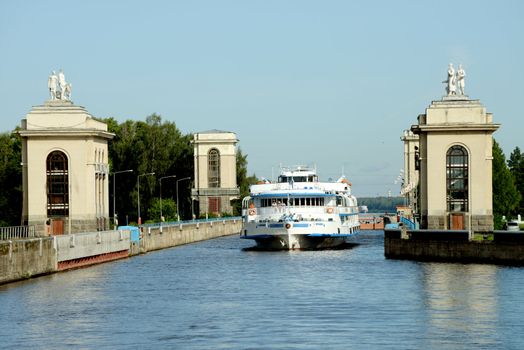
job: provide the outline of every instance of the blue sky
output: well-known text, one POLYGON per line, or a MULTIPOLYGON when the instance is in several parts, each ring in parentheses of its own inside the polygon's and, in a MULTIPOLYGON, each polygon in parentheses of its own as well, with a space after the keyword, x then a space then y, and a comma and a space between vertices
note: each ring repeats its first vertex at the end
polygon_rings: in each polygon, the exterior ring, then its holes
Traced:
POLYGON ((524 113, 519 105, 524 95, 524 1, 308 1, 304 0, 222 1, 75 1, 54 2, 1 0, 0 5, 0 115, 3 132, 14 130, 32 106, 41 104, 48 98, 47 79, 51 71, 63 68, 67 80, 73 84, 72 100, 97 117, 113 117, 121 122, 128 119, 143 120, 152 113, 159 113, 164 120, 173 121, 183 133, 218 129, 236 132, 243 152, 248 155, 248 171, 260 177, 276 175, 280 165, 316 164, 321 178, 337 177, 343 172, 351 179, 356 196, 398 194, 400 188, 394 182, 403 163, 400 136, 431 103, 444 95, 444 81, 448 63, 463 64, 467 74, 466 93, 473 99, 479 99, 494 116, 494 121, 503 125, 494 135, 508 155, 517 145, 523 150, 524 113))

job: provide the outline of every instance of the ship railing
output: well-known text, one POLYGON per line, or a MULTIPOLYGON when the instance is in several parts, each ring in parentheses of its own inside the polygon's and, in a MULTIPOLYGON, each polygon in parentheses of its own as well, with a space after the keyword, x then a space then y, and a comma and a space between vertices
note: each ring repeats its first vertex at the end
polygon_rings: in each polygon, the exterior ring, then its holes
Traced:
POLYGON ((0 241, 20 239, 35 238, 35 226, 11 226, 9 227, 0 227, 0 241))

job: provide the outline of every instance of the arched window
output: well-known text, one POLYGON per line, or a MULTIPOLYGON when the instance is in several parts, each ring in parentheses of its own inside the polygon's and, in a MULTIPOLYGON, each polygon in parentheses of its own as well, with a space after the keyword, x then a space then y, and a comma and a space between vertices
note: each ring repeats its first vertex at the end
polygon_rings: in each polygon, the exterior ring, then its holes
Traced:
POLYGON ((208 186, 211 188, 216 188, 220 187, 220 152, 216 149, 211 149, 208 154, 208 186))
POLYGON ((468 155, 467 151, 463 146, 455 145, 450 148, 447 152, 446 159, 446 170, 447 202, 447 208, 448 212, 468 212, 468 155))
POLYGON ((68 179, 68 160, 66 155, 62 152, 58 151, 54 151, 48 155, 46 163, 47 187, 47 215, 51 217, 69 216, 68 179))

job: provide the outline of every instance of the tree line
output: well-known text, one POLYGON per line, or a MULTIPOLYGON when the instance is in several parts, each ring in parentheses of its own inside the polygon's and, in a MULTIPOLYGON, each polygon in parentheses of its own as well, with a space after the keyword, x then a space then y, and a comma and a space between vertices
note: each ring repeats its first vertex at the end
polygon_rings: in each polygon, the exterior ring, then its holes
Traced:
POLYGON ((405 204, 405 197, 386 197, 382 196, 380 197, 362 197, 358 198, 358 206, 367 206, 368 212, 373 213, 389 213, 396 214, 396 207, 400 206, 405 204))
POLYGON ((495 229, 503 229, 503 217, 509 220, 516 217, 519 213, 524 215, 524 155, 518 146, 512 151, 508 160, 506 161, 505 155, 499 144, 493 139, 493 147, 492 151, 493 155, 492 170, 493 182, 493 207, 494 223, 495 229))
MULTIPOLYGON (((198 213, 198 207, 191 197, 191 191, 194 179, 194 158, 192 140, 193 134, 182 134, 174 122, 164 121, 158 114, 152 114, 146 118, 145 122, 129 120, 121 124, 112 118, 102 119, 108 126, 108 131, 116 135, 109 145, 109 162, 111 173, 133 169, 133 173, 116 173, 115 190, 116 209, 119 224, 136 223, 138 219, 137 207, 138 199, 138 183, 137 178, 140 174, 140 213, 143 221, 158 222, 162 219, 166 221, 175 221, 178 214, 182 220, 201 217, 204 213, 198 213)), ((238 148, 237 153, 237 185, 240 189, 240 198, 233 203, 234 212, 230 213, 219 213, 223 216, 240 215, 241 205, 241 197, 249 195, 249 184, 254 182, 255 176, 247 176, 247 156, 238 148)), ((109 180, 109 185, 113 186, 113 175, 109 180)))
MULTIPOLYGON (((199 214, 191 199, 191 192, 194 169, 192 134, 182 134, 174 122, 164 121, 158 114, 152 114, 143 121, 128 120, 120 124, 113 118, 100 119, 108 125, 108 131, 114 133, 116 137, 108 144, 110 170, 109 179, 110 201, 109 205, 110 217, 114 212, 118 213, 120 224, 137 222, 138 181, 136 176, 155 172, 155 176, 140 176, 140 197, 141 217, 156 222, 160 221, 160 210, 166 221, 176 220, 176 181, 187 177, 192 180, 179 181, 178 192, 178 209, 182 219, 188 219, 199 214), (132 170, 132 172, 116 173, 124 170, 132 170), (115 201, 117 208, 112 208, 115 201), (160 209, 160 194, 162 200, 160 209)), ((511 153, 507 161, 499 144, 493 140, 493 209, 495 228, 502 229, 502 217, 509 219, 524 213, 524 154, 517 146, 511 153)), ((18 128, 14 132, 0 133, 0 185, 2 189, 0 196, 0 226, 11 226, 20 225, 22 209, 22 190, 21 139, 17 132, 18 128)), ((249 186, 257 181, 256 175, 247 176, 247 156, 239 149, 237 153, 237 184, 240 189, 240 198, 233 203, 234 213, 222 213, 222 215, 239 215, 241 211, 241 199, 249 194, 249 186)), ((380 197, 376 198, 359 198, 359 204, 368 206, 369 211, 382 212, 394 212, 396 206, 404 203, 402 197, 380 197)))
POLYGON ((2 190, 0 193, 0 226, 17 226, 21 224, 22 204, 22 195, 23 191, 22 184, 22 151, 21 149, 22 145, 20 136, 16 133, 17 129, 13 132, 0 134, 0 187, 2 190))
MULTIPOLYGON (((114 133, 115 137, 108 144, 109 172, 108 176, 109 186, 109 215, 113 217, 113 212, 117 213, 119 225, 138 222, 138 195, 140 195, 140 212, 143 222, 147 221, 160 222, 160 212, 166 221, 172 221, 177 217, 176 208, 176 186, 177 180, 189 178, 178 182, 178 209, 181 219, 190 219, 194 215, 199 216, 197 205, 191 200, 191 190, 194 178, 194 162, 192 140, 193 134, 184 134, 179 130, 174 122, 164 121, 160 115, 152 114, 143 121, 128 120, 120 124, 113 118, 97 119, 107 124, 109 132, 114 133), (138 190, 138 175, 140 175, 140 194, 138 190), (155 173, 150 176, 144 174, 155 173)), ((0 194, 0 226, 15 226, 21 224, 22 204, 22 190, 21 139, 16 128, 13 132, 0 133, 0 185, 3 190, 0 194)), ((234 213, 220 213, 224 215, 240 215, 241 199, 249 194, 249 185, 256 182, 256 176, 247 176, 247 157, 239 148, 237 154, 237 184, 240 189, 240 198, 233 203, 234 213)))

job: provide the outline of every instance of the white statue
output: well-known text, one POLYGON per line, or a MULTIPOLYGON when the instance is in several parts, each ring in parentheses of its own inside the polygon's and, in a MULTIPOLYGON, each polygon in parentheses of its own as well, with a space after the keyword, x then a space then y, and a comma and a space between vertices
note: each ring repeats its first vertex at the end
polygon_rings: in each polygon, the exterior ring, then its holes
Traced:
POLYGON ((61 94, 60 98, 63 100, 64 98, 65 100, 65 93, 66 85, 65 76, 62 70, 61 68, 58 74, 58 83, 60 88, 61 94))
POLYGON ((464 70, 463 69, 461 64, 459 64, 459 67, 457 71, 457 83, 459 90, 460 95, 465 95, 465 79, 464 79, 466 74, 464 70))
POLYGON ((447 81, 447 96, 456 95, 456 88, 455 75, 455 71, 452 63, 450 63, 447 71, 448 75, 447 81))
POLYGON ((52 73, 49 77, 48 80, 48 87, 50 94, 50 96, 51 100, 55 100, 57 99, 56 92, 57 92, 58 78, 54 70, 52 73))
POLYGON ((65 87, 62 93, 62 99, 69 100, 70 102, 71 98, 72 83, 71 85, 71 83, 67 83, 66 82, 65 87))

